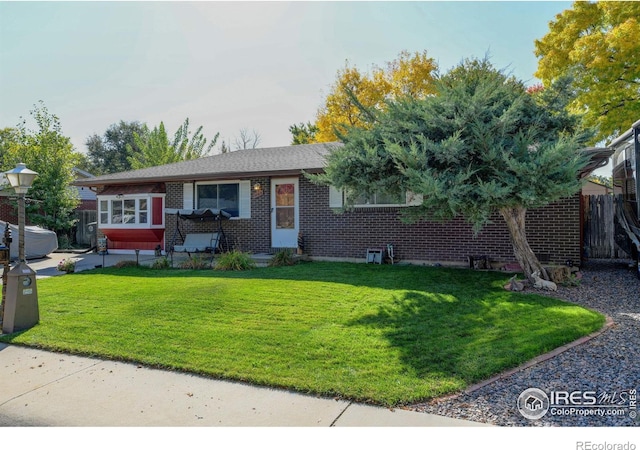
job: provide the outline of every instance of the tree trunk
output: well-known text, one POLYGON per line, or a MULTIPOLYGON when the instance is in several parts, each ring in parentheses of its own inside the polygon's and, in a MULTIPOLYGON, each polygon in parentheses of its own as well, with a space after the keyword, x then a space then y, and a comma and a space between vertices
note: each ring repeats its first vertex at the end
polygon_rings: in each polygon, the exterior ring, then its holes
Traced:
POLYGON ((526 277, 533 282, 532 275, 535 271, 539 271, 541 279, 550 280, 545 268, 540 263, 528 244, 526 236, 525 222, 526 208, 520 207, 514 208, 504 208, 500 209, 500 213, 503 217, 507 225, 510 235, 510 239, 514 250, 514 254, 526 277))

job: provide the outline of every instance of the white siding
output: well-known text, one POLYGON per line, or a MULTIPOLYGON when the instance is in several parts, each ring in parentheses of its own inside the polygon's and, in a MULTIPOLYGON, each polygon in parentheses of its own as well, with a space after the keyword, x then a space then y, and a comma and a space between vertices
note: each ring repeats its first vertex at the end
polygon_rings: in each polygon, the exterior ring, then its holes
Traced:
POLYGON ((183 183, 183 205, 181 209, 194 209, 194 204, 193 183, 183 183))
POLYGON ((251 181, 239 181, 239 218, 251 218, 251 181))

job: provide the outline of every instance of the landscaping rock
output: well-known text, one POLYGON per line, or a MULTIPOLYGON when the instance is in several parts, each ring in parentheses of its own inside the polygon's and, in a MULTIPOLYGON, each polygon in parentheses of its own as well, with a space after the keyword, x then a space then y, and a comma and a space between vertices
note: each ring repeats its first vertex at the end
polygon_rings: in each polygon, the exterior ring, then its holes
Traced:
POLYGON ((610 415, 555 415, 548 413, 538 420, 527 419, 517 410, 517 398, 527 388, 538 388, 545 392, 578 390, 619 395, 632 389, 640 390, 639 362, 640 358, 640 283, 633 271, 628 268, 628 261, 616 260, 590 260, 582 270, 583 276, 579 285, 574 287, 558 286, 558 292, 540 291, 536 293, 565 299, 608 315, 614 320, 614 326, 593 339, 572 348, 548 360, 498 380, 474 391, 456 396, 410 406, 409 409, 503 426, 640 426, 638 417, 610 415))

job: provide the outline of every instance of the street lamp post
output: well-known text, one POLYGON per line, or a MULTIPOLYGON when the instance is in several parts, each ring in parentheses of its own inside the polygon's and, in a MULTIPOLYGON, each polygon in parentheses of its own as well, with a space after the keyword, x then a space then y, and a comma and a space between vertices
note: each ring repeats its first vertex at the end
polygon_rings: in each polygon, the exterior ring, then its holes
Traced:
POLYGON ((18 196, 18 215, 19 237, 19 262, 26 262, 24 247, 24 237, 26 217, 25 216, 25 196, 32 184, 35 178, 38 174, 32 170, 28 169, 24 163, 18 163, 15 169, 5 172, 5 174, 9 182, 18 196))
POLYGON ((4 173, 18 196, 18 247, 19 251, 18 262, 14 268, 8 273, 4 315, 2 329, 3 333, 11 333, 32 327, 39 322, 39 317, 36 282, 36 273, 26 264, 25 251, 25 196, 38 173, 26 168, 25 163, 19 163, 15 168, 4 173))

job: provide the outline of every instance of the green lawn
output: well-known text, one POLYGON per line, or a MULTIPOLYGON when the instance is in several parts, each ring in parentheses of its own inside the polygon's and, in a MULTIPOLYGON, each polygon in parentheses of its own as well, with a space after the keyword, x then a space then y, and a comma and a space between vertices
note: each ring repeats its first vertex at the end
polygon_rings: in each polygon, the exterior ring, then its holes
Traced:
POLYGON ((308 263, 290 267, 266 268, 234 273, 213 271, 153 270, 147 268, 101 269, 39 280, 40 324, 27 331, 1 337, 1 341, 179 369, 214 376, 388 405, 399 405, 452 393, 600 328, 604 322, 604 316, 574 305, 542 296, 508 292, 502 288, 508 277, 499 273, 411 266, 386 266, 340 263, 308 263))

